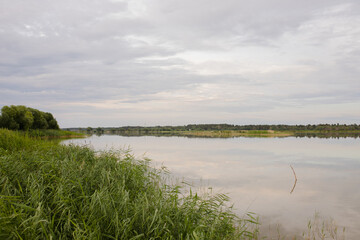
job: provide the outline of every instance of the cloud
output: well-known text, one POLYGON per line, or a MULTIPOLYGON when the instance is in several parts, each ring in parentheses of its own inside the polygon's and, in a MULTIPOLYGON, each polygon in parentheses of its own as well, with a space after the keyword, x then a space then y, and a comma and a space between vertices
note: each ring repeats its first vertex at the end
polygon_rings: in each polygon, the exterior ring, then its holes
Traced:
POLYGON ((147 124, 153 125, 170 123, 183 124, 194 122, 264 123, 278 121, 289 123, 306 123, 326 120, 352 122, 360 117, 356 113, 360 103, 359 94, 360 86, 359 77, 360 30, 359 3, 355 1, 323 0, 316 1, 260 0, 248 2, 231 0, 221 1, 161 1, 157 0, 145 1, 70 1, 50 2, 42 0, 27 2, 5 0, 0 12, 0 105, 22 104, 40 108, 55 113, 62 127, 84 124, 84 119, 98 119, 93 121, 85 120, 88 125, 101 125, 101 116, 108 125, 137 125, 148 119, 147 124), (318 113, 312 117, 314 106, 318 106, 318 113), (289 111, 298 118, 288 116, 289 111))

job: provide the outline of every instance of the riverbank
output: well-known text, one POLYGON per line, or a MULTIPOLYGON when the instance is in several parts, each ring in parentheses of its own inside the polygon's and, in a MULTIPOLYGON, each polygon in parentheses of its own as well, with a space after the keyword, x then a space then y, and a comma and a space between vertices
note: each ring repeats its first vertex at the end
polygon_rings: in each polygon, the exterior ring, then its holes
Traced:
POLYGON ((90 148, 71 145, 64 146, 52 141, 45 141, 0 128, 0 237, 14 239, 204 239, 254 239, 254 234, 249 227, 257 225, 253 216, 249 214, 247 220, 239 219, 228 206, 228 197, 223 194, 200 194, 190 191, 184 191, 183 186, 178 184, 168 185, 165 180, 166 172, 151 167, 148 160, 139 160, 126 151, 116 151, 96 152, 90 148))
POLYGON ((39 129, 35 130, 31 130, 25 131, 27 132, 21 131, 21 132, 31 137, 37 137, 45 139, 50 138, 48 139, 58 138, 62 138, 60 139, 67 138, 83 138, 88 136, 87 134, 79 132, 69 131, 64 130, 44 129, 39 129))

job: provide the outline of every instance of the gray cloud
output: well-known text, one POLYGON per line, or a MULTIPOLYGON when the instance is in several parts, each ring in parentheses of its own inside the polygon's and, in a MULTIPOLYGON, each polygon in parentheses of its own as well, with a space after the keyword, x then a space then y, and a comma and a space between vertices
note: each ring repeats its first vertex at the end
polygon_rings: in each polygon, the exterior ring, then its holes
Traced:
POLYGON ((23 104, 53 112, 63 127, 86 125, 101 125, 101 115, 105 125, 122 125, 143 124, 145 118, 147 124, 185 124, 191 122, 263 123, 278 121, 289 123, 306 123, 326 120, 352 122, 360 117, 355 113, 360 106, 359 91, 359 70, 360 4, 356 1, 325 0, 311 1, 266 0, 246 1, 180 1, 176 0, 164 1, 69 1, 52 2, 41 0, 27 2, 6 0, 1 3, 0 20, 0 105, 23 104))

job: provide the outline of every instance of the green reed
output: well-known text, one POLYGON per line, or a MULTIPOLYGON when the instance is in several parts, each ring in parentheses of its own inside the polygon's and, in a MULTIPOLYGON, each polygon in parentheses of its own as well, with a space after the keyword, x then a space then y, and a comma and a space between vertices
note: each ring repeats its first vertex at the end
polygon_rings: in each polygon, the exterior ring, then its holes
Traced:
POLYGON ((228 197, 223 194, 206 194, 200 195, 191 191, 185 194, 181 184, 168 185, 164 177, 166 173, 150 166, 149 160, 137 160, 129 151, 115 151, 97 152, 86 146, 62 145, 28 137, 16 132, 0 129, 0 239, 190 239, 252 239, 254 234, 247 229, 257 224, 251 214, 248 219, 239 219, 228 206, 228 197))
POLYGON ((70 131, 53 129, 31 129, 26 132, 27 135, 33 137, 51 138, 52 137, 72 137, 74 136, 79 137, 83 137, 87 136, 83 133, 78 133, 70 131))

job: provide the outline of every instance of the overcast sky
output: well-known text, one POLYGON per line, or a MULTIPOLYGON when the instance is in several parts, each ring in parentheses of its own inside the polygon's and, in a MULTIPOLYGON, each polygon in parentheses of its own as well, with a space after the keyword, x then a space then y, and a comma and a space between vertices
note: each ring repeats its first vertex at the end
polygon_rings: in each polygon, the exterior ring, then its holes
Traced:
POLYGON ((0 107, 7 105, 24 105, 53 113, 61 127, 113 126, 136 125, 182 125, 190 123, 275 124, 341 123, 360 123, 360 0, 221 0, 132 0, 128 1, 84 0, 65 0, 59 1, 37 0, 0 0, 0 107))

